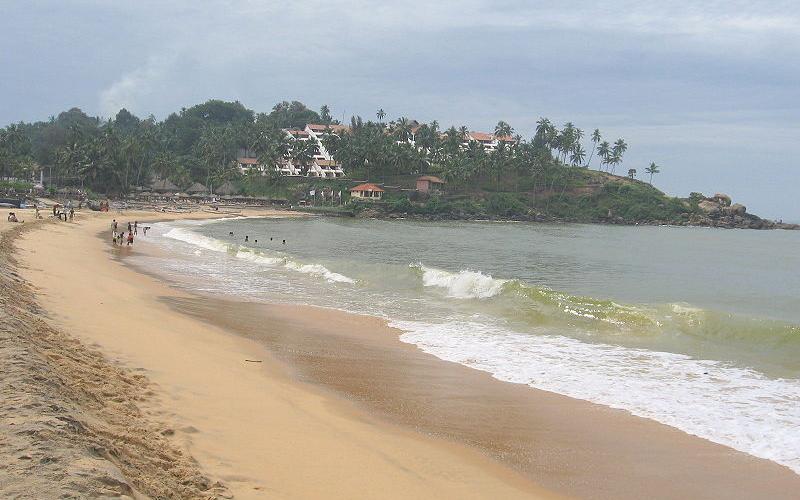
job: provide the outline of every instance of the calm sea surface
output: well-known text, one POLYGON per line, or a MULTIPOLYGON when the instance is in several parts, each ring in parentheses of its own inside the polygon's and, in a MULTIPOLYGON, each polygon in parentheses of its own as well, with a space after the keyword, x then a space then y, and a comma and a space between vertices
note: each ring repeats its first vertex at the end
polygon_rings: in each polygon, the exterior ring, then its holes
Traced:
POLYGON ((800 306, 800 232, 729 230, 695 228, 392 221, 311 218, 307 219, 245 219, 155 224, 142 243, 161 247, 160 257, 137 256, 138 264, 191 290, 260 301, 310 304, 381 316, 405 332, 400 339, 439 357, 492 373, 494 377, 618 408, 788 466, 800 474, 800 306))

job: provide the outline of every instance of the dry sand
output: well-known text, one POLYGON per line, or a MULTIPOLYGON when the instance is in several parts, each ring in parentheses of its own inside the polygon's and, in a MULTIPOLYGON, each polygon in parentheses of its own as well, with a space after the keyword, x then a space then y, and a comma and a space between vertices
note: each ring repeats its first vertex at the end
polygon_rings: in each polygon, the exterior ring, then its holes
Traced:
POLYGON ((0 365, 0 497, 8 498, 154 497, 211 498, 228 495, 223 485, 214 483, 203 474, 193 459, 166 437, 172 431, 141 410, 152 388, 145 377, 109 361, 99 350, 86 346, 60 328, 47 321, 33 290, 19 274, 19 265, 12 252, 14 241, 26 232, 55 228, 55 224, 42 221, 34 223, 33 211, 16 210, 27 222, 23 224, 7 223, 5 216, 0 222, 0 365))
MULTIPOLYGON (((280 497, 285 498, 528 498, 548 495, 528 479, 470 447, 386 423, 340 399, 293 379, 262 345, 173 310, 161 298, 191 298, 150 277, 134 272, 109 256, 114 253, 136 252, 138 248, 113 249, 95 236, 108 230, 112 216, 120 220, 175 218, 176 214, 103 214, 80 212, 75 223, 48 223, 46 231, 26 231, 19 243, 24 278, 34 284, 36 300, 49 315, 39 322, 58 331, 81 350, 103 353, 104 363, 115 368, 122 378, 142 374, 142 394, 128 404, 152 424, 152 429, 130 425, 140 442, 155 438, 163 451, 180 450, 197 461, 202 476, 198 483, 212 490, 176 496, 187 497, 232 493, 238 498, 280 497)), ((84 385, 101 387, 110 378, 106 371, 89 372, 94 379, 57 372, 66 384, 84 391, 84 385)), ((118 482, 137 485, 134 475, 149 475, 148 459, 137 469, 119 471, 118 482)), ((113 387, 96 395, 96 403, 107 405, 119 392, 113 387)), ((128 453, 128 442, 110 434, 107 444, 128 453)), ((168 454, 156 463, 168 466, 175 458, 168 454)), ((21 476, 10 474, 20 487, 25 486, 21 476)), ((219 216, 212 214, 184 214, 179 217, 219 216)), ((119 414, 118 421, 130 418, 130 414, 119 414)), ((83 401, 76 402, 79 417, 83 401)), ((16 408, 8 408, 9 419, 16 408)))

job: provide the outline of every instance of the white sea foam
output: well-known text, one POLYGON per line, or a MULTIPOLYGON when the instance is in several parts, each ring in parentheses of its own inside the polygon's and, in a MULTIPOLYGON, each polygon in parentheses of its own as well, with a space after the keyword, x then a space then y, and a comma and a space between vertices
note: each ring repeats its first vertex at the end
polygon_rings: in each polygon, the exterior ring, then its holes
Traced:
POLYGON ((440 358, 491 373, 496 379, 517 383, 613 407, 678 428, 686 432, 787 466, 800 474, 800 390, 800 379, 770 379, 752 370, 727 366, 719 362, 694 359, 684 355, 582 342, 568 337, 526 334, 509 331, 487 318, 474 323, 454 321, 438 325, 408 321, 394 321, 391 325, 406 331, 400 339, 440 358))
POLYGON ((502 292, 504 285, 509 281, 494 278, 480 272, 465 270, 455 273, 439 269, 427 267, 421 264, 414 264, 411 266, 422 270, 422 278, 424 286, 441 288, 445 289, 450 297, 462 299, 477 298, 481 299, 495 296, 502 292))
POLYGON ((228 252, 230 245, 222 241, 202 235, 184 228, 174 227, 165 233, 164 237, 170 238, 209 250, 220 252, 228 252))
POLYGON ((286 268, 302 273, 323 277, 330 282, 355 283, 355 280, 338 273, 332 272, 320 264, 301 264, 291 261, 287 261, 285 265, 286 268))
POLYGON ((164 233, 165 237, 180 241, 212 251, 229 253, 234 252, 235 257, 244 260, 269 267, 282 266, 290 270, 305 274, 321 277, 330 282, 345 283, 356 283, 353 279, 341 274, 330 271, 324 266, 320 264, 305 264, 294 261, 282 256, 270 256, 256 250, 232 244, 213 238, 208 237, 184 228, 176 227, 164 233))

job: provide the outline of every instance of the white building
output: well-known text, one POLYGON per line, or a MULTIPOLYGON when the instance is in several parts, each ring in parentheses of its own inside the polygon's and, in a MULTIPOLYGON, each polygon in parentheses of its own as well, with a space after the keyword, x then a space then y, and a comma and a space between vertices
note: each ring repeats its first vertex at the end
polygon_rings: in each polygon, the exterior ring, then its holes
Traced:
POLYGON ((484 150, 488 152, 492 152, 496 150, 502 142, 508 146, 516 143, 516 141, 513 137, 507 136, 504 137, 489 133, 472 131, 467 134, 467 136, 461 145, 464 150, 469 147, 470 142, 475 142, 483 146, 484 150))
MULTIPOLYGON (((310 177, 329 178, 344 177, 344 172, 342 168, 324 146, 323 139, 329 134, 334 134, 349 130, 347 126, 337 125, 330 125, 308 124, 304 130, 297 130, 283 129, 287 136, 292 142, 287 157, 280 160, 273 168, 283 176, 300 176, 305 175, 310 177), (313 145, 314 149, 311 163, 306 167, 296 164, 291 160, 292 148, 297 146, 296 141, 300 142, 304 148, 307 144, 313 145)), ((256 171, 265 176, 267 170, 250 151, 240 150, 237 165, 243 174, 256 171)))

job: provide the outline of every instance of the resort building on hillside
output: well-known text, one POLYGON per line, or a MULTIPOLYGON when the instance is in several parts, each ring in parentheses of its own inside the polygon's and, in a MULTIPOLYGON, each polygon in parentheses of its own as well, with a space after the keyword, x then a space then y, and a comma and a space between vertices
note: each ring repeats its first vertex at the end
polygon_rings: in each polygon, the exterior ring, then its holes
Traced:
POLYGON ((441 194, 445 182, 441 179, 435 176, 426 176, 428 175, 419 177, 416 181, 416 191, 423 193, 430 194, 441 194))
POLYGON ((243 156, 238 157, 236 161, 239 168, 242 174, 246 174, 254 170, 263 174, 267 171, 264 166, 260 164, 258 159, 254 157, 247 156, 241 155, 243 156))
POLYGON ((384 192, 384 190, 375 184, 370 183, 366 183, 354 187, 349 190, 352 198, 357 199, 361 199, 375 201, 381 200, 384 192))
MULTIPOLYGON (((348 131, 349 127, 337 125, 308 124, 303 130, 295 129, 284 129, 284 132, 294 145, 296 141, 301 141, 304 148, 308 144, 314 145, 311 163, 307 165, 299 165, 291 159, 293 150, 291 145, 287 156, 283 158, 274 166, 274 170, 283 176, 302 176, 324 178, 332 178, 343 177, 345 174, 341 166, 326 149, 322 141, 329 134, 335 134, 348 131)), ((252 152, 241 149, 236 161, 240 171, 244 174, 254 172, 266 175, 267 167, 261 164, 252 152)))
POLYGON ((481 145, 488 152, 495 151, 500 145, 502 143, 509 146, 517 142, 513 137, 507 136, 496 136, 495 134, 471 131, 467 135, 462 143, 462 148, 467 149, 469 146, 470 142, 475 142, 481 145))

